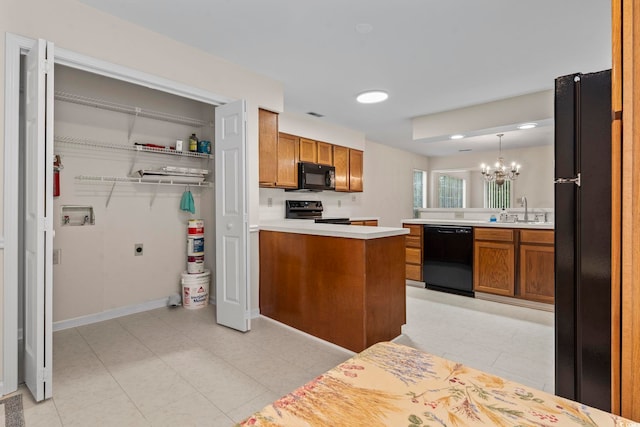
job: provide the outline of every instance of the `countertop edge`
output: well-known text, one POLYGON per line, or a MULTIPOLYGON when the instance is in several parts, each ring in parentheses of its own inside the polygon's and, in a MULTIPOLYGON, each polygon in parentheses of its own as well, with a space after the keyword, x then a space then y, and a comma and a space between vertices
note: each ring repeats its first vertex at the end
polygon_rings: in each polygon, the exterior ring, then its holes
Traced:
POLYGON ((500 222, 494 222, 475 220, 464 220, 442 219, 403 219, 401 224, 448 225, 454 225, 478 227, 510 228, 531 229, 554 230, 554 223, 528 223, 518 222, 514 223, 500 222))
POLYGON ((370 226, 356 226, 336 224, 323 224, 309 223, 303 219, 301 224, 295 220, 288 220, 294 222, 289 223, 285 221, 270 223, 264 223, 259 225, 260 231, 271 231, 332 237, 358 239, 364 240, 382 238, 408 234, 409 230, 405 228, 401 228, 370 226))

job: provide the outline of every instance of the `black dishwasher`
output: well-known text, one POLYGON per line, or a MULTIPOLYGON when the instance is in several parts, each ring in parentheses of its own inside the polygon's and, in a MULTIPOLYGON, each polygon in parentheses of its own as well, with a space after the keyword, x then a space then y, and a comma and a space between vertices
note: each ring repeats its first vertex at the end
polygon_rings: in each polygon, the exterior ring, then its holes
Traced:
POLYGON ((447 292, 473 297, 473 227, 438 225, 424 225, 423 260, 423 276, 427 288, 447 292))

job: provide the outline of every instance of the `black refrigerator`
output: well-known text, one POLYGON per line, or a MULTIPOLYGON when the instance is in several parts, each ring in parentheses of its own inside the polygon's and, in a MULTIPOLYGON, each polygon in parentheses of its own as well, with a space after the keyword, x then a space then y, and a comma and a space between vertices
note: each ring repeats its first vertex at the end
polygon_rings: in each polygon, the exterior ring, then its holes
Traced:
POLYGON ((555 82, 555 325, 555 394, 607 411, 611 409, 611 184, 611 70, 585 74, 574 74, 557 78, 555 82))

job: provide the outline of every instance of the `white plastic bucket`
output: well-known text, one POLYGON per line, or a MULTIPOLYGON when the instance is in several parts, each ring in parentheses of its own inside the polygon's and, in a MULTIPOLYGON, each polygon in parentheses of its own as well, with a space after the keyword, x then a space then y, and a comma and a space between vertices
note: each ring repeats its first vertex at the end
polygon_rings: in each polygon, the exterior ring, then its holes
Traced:
POLYGON ((204 273, 204 256, 188 256, 187 265, 187 273, 192 274, 204 273))
POLYGON ((204 256, 204 237, 193 237, 189 236, 187 240, 187 257, 194 256, 204 256))
POLYGON ((196 274, 190 274, 186 272, 182 272, 181 286, 182 284, 182 296, 183 306, 187 309, 197 309, 207 306, 209 297, 209 289, 210 271, 205 269, 204 273, 196 274))
POLYGON ((201 219, 192 219, 188 221, 188 237, 203 237, 204 235, 204 221, 201 219))

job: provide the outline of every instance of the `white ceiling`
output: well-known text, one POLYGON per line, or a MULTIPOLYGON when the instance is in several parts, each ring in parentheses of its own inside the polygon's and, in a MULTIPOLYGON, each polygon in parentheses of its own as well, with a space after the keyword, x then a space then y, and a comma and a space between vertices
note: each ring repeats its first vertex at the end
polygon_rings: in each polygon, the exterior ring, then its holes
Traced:
MULTIPOLYGON (((497 138, 493 132, 457 141, 442 140, 425 142, 412 140, 412 118, 475 105, 553 88, 555 77, 572 73, 597 71, 611 67, 611 1, 594 0, 270 0, 79 0, 84 3, 206 51, 282 82, 284 86, 285 110, 300 113, 315 112, 325 116, 322 120, 364 132, 368 140, 427 155, 447 155, 469 147, 475 151, 496 150, 497 138), (383 89, 389 91, 390 99, 382 104, 361 105, 355 102, 355 95, 367 89, 383 89), (363 33, 356 30, 357 24, 369 24, 372 31, 363 33)), ((502 148, 553 143, 553 126, 548 124, 538 130, 505 132, 502 148)))

